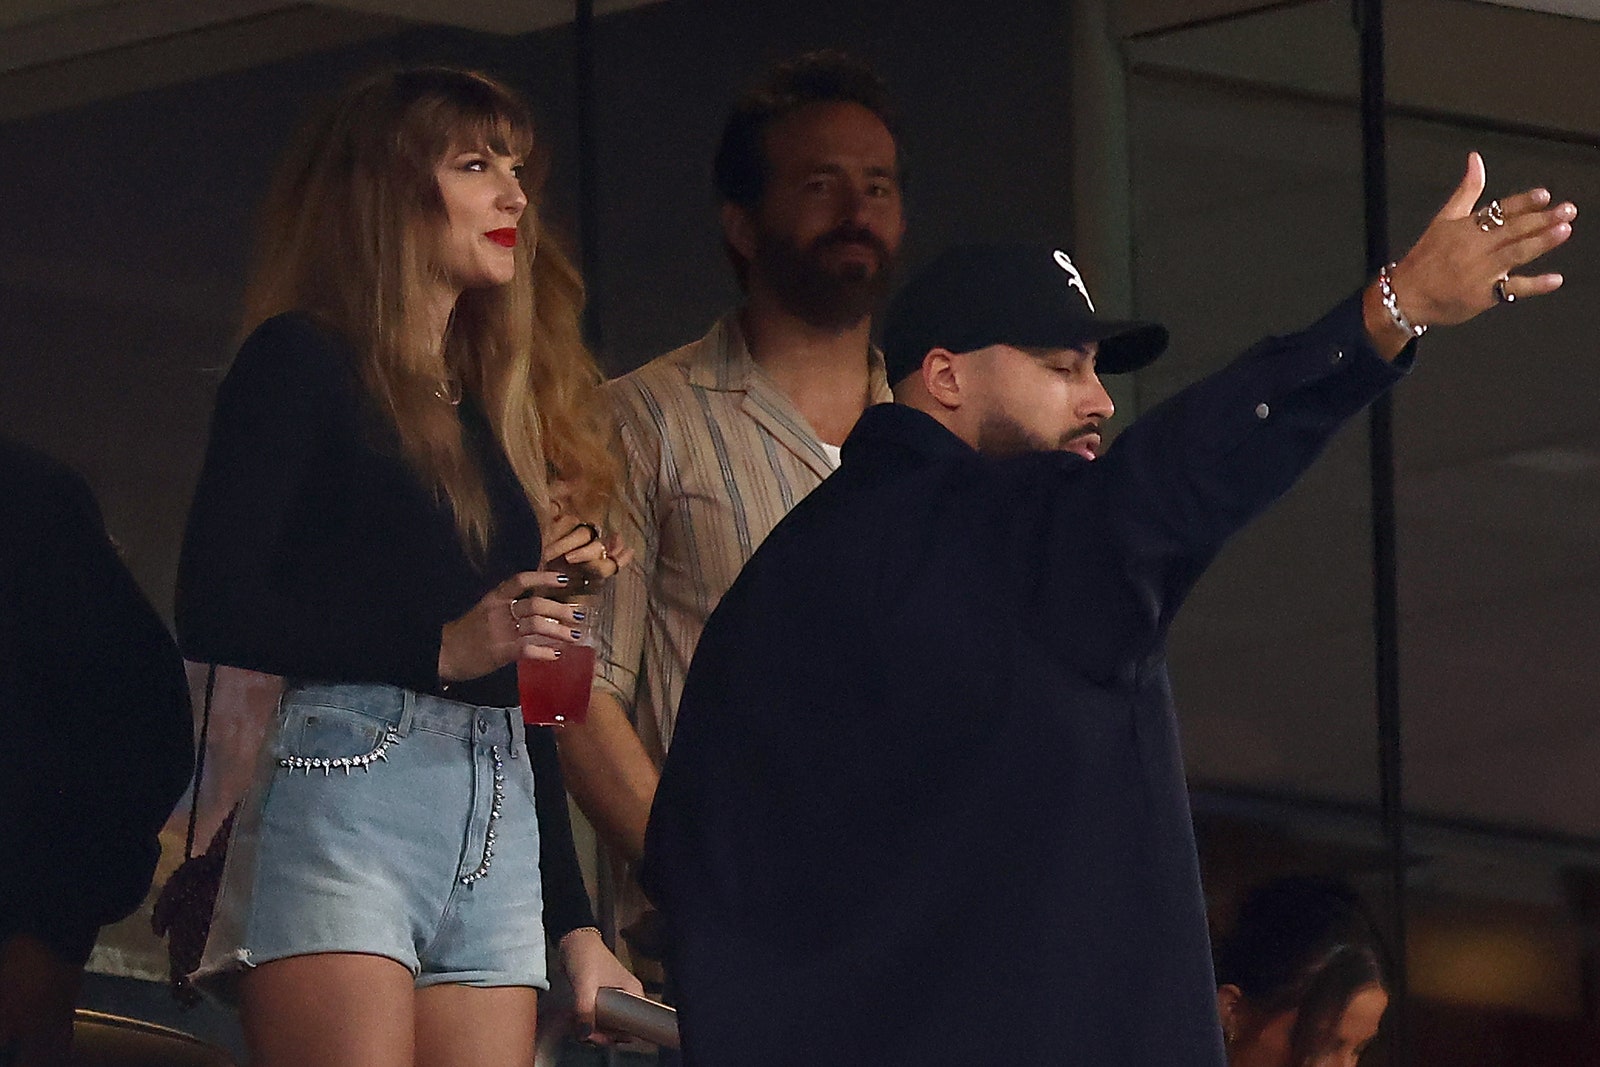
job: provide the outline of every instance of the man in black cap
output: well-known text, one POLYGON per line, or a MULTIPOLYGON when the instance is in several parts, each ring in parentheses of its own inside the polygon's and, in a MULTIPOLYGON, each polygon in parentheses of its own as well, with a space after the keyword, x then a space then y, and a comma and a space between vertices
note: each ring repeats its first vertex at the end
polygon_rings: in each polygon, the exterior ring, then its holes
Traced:
POLYGON ((687 1061, 692 1066, 1047 1063, 1110 1067, 1220 1067, 1225 1059, 1164 643, 1175 610, 1225 539, 1287 489, 1342 423, 1402 376, 1421 328, 1464 321, 1495 303, 1553 291, 1559 275, 1506 276, 1567 238, 1576 209, 1537 189, 1472 212, 1482 188, 1482 161, 1473 155, 1465 181, 1404 260, 1304 332, 1268 340, 1138 420, 1102 457, 1099 429, 1113 407, 1097 375, 1139 368, 1166 346, 1160 326, 1099 320, 1075 265, 1061 250, 1002 247, 955 249, 909 284, 889 309, 884 352, 897 403, 869 408, 844 445, 842 468, 778 524, 711 617, 697 651, 647 833, 644 882, 667 920, 687 1061))

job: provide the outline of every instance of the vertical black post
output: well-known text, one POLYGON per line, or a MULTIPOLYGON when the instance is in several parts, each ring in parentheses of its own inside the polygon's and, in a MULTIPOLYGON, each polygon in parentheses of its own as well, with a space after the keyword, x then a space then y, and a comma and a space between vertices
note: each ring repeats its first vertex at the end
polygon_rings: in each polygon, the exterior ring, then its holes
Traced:
POLYGON ((603 342, 598 299, 600 283, 598 168, 595 129, 595 74, 594 11, 593 0, 575 0, 574 31, 578 172, 578 213, 580 252, 587 299, 585 303, 583 321, 585 339, 592 348, 598 349, 603 342))
MULTIPOLYGON (((602 320, 598 299, 600 288, 600 255, 598 170, 596 142, 594 7, 593 0, 575 0, 574 21, 574 42, 578 171, 578 213, 580 252, 586 296, 583 317, 585 341, 597 352, 603 343, 602 320)), ((614 950, 616 946, 616 920, 612 873, 607 849, 600 845, 596 850, 599 897, 596 918, 606 944, 614 950)), ((610 1067, 619 1062, 616 1048, 607 1047, 603 1060, 610 1067)))
MULTIPOLYGON (((1406 877, 1408 864, 1405 833, 1399 669, 1395 502, 1392 403, 1386 394, 1370 408, 1369 443, 1373 569, 1375 677, 1379 757, 1381 817, 1388 850, 1392 908, 1391 934, 1393 951, 1391 964, 1390 1063, 1409 1063, 1406 961, 1406 877)), ((1361 102, 1367 277, 1389 262, 1385 121, 1386 117, 1383 0, 1355 0, 1360 40, 1361 102)))

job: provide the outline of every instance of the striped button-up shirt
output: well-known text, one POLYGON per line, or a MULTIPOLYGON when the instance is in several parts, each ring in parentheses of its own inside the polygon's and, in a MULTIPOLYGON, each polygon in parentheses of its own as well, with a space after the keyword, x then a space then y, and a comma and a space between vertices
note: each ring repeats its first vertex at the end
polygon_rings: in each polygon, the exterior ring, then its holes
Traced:
MULTIPOLYGON (((619 698, 658 767, 671 740, 679 697, 703 625, 746 561, 781 518, 835 467, 811 427, 777 385, 751 358, 734 315, 729 314, 700 339, 607 384, 619 426, 625 470, 620 515, 612 520, 639 555, 636 563, 607 584, 597 628, 600 652, 595 685, 619 698)), ((869 353, 871 398, 875 403, 892 399, 880 354, 869 353)))

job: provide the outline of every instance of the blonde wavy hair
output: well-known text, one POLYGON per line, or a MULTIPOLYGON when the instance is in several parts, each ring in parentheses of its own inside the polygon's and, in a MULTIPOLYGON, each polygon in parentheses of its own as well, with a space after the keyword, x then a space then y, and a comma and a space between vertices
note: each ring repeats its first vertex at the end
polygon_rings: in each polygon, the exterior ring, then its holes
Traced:
POLYGON ((446 216, 434 169, 449 153, 481 149, 526 160, 524 173, 541 177, 545 166, 527 107, 511 90, 481 73, 437 66, 377 74, 353 85, 305 127, 283 162, 262 209, 257 259, 245 297, 243 333, 285 311, 303 310, 348 341, 356 352, 362 381, 395 428, 404 454, 428 485, 451 506, 464 547, 478 557, 490 542, 493 522, 483 475, 465 447, 457 408, 441 399, 441 388, 458 385, 476 396, 525 493, 543 522, 555 513, 554 484, 562 484, 560 508, 586 519, 602 516, 619 477, 610 430, 597 391, 603 377, 581 337, 582 281, 571 262, 548 236, 540 239, 536 200, 538 181, 524 178, 531 202, 518 223, 514 280, 503 286, 468 289, 459 295, 441 350, 430 333, 429 307, 442 275, 437 255, 446 216))

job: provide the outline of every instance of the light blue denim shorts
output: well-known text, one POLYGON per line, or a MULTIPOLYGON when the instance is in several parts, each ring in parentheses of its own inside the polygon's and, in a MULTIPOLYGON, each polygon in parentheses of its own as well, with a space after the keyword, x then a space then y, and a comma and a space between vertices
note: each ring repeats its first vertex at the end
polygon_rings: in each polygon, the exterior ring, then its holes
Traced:
POLYGON ((196 982, 223 1000, 234 1000, 234 978, 244 968, 291 956, 335 952, 383 955, 410 969, 418 987, 440 983, 548 988, 533 777, 518 709, 476 707, 383 684, 291 685, 282 696, 276 727, 264 744, 255 782, 236 816, 213 923, 196 982))

